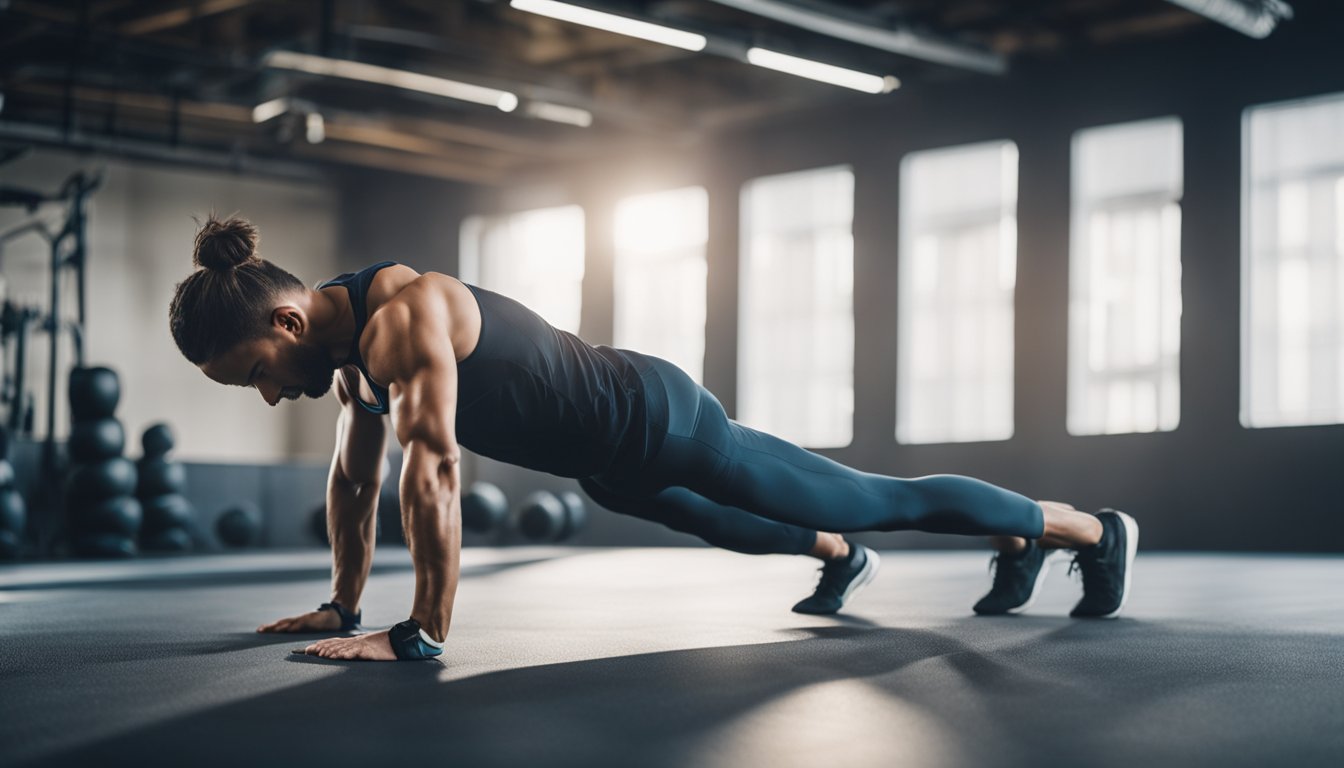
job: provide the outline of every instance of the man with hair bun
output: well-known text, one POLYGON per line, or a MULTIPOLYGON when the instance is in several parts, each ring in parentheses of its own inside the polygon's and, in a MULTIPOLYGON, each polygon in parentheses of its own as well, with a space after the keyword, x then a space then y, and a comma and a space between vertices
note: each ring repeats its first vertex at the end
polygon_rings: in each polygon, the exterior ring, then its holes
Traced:
POLYGON ((255 388, 267 404, 325 395, 334 385, 342 407, 327 493, 328 526, 334 559, 332 596, 316 610, 260 626, 258 632, 348 631, 359 627, 361 595, 370 570, 388 424, 405 453, 399 483, 404 534, 414 563, 415 587, 411 617, 388 630, 325 639, 307 646, 307 653, 329 658, 382 660, 431 658, 443 653, 459 576, 461 447, 504 462, 577 480, 601 506, 696 535, 713 545, 748 554, 806 554, 823 561, 819 585, 794 611, 833 614, 878 571, 878 555, 837 532, 913 530, 992 537, 996 552, 994 586, 973 608, 979 614, 999 614, 1025 609, 1035 596, 1051 549, 1071 549, 1083 577, 1083 597, 1071 614, 1078 617, 1115 617, 1126 600, 1139 534, 1133 517, 1109 508, 1090 515, 1062 502, 1037 501, 974 478, 948 474, 906 479, 858 471, 730 419, 714 396, 666 360, 629 350, 591 344, 554 327, 516 301, 451 277, 386 261, 309 287, 258 253, 258 229, 241 218, 210 219, 197 232, 193 260, 198 269, 178 285, 170 306, 170 331, 183 355, 217 383, 255 388))

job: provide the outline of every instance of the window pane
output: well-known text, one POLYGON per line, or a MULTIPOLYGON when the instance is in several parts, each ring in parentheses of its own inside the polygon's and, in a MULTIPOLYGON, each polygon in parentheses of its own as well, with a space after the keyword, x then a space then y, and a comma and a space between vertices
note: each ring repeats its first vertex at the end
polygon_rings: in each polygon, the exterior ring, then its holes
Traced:
POLYGON ((1344 423, 1344 238, 1344 93, 1328 97, 1250 108, 1243 119, 1245 233, 1242 250, 1243 305, 1241 422, 1246 428, 1344 423))
POLYGON ((1017 150, 1012 142, 992 142, 909 154, 901 165, 901 216, 896 438, 901 444, 1006 440, 1012 435, 1013 340, 1016 245, 1017 150))
POLYGON ((838 167, 760 178, 746 184, 742 194, 742 249, 740 260, 738 419, 743 423, 809 447, 842 447, 852 442, 854 340, 852 223, 854 178, 851 169, 838 167))
POLYGON ((462 280, 510 297, 524 304, 559 329, 578 334, 580 320, 585 247, 583 209, 578 206, 565 206, 490 217, 475 216, 466 220, 462 227, 460 276, 462 280))
POLYGON ((1174 430, 1179 420, 1180 256, 1180 202, 1183 182, 1182 125, 1177 118, 1164 118, 1079 131, 1073 141, 1072 236, 1070 271, 1068 429, 1071 435, 1088 435, 1174 430))
POLYGON ((702 382, 706 308, 706 252, 708 205, 706 190, 700 186, 629 197, 619 203, 615 211, 614 316, 614 345, 665 358, 683 369, 697 382, 702 382))

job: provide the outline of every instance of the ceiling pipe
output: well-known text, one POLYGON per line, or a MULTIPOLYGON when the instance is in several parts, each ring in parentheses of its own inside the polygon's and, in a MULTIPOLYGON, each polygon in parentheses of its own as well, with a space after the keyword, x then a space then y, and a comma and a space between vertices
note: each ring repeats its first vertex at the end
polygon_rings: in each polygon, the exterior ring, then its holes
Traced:
POLYGON ((1267 37, 1276 27, 1279 21, 1293 18, 1293 9, 1284 0, 1167 0, 1170 2, 1221 24, 1250 37, 1260 39, 1267 37))
POLYGON ((1007 70, 1007 61, 1004 56, 989 50, 938 39, 906 29, 891 29, 875 18, 861 22, 850 11, 837 9, 833 10, 819 4, 804 7, 779 0, 711 0, 717 3, 824 35, 927 61, 993 75, 1003 75, 1007 70))

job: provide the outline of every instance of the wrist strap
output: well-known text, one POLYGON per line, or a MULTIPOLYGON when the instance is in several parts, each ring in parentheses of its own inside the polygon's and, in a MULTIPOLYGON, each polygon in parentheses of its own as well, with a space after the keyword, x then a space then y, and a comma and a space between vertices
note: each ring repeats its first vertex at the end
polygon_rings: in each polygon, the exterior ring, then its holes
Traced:
POLYGON ((395 654, 399 660, 417 660, 433 658, 442 654, 444 644, 434 640, 423 630, 417 620, 410 618, 392 627, 389 631, 389 640, 395 654))
POLYGON ((362 612, 351 613, 336 601, 332 601, 321 604, 317 610, 320 611, 331 609, 336 611, 341 620, 340 631, 348 631, 359 629, 362 617, 362 612))

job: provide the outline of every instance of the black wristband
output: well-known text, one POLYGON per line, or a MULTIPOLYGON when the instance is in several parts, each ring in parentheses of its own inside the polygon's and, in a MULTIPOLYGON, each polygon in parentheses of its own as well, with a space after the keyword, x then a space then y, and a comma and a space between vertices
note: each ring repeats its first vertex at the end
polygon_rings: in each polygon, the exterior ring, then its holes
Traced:
POLYGON ((424 633, 418 621, 411 618, 392 626, 389 630, 389 640, 395 655, 400 660, 420 660, 436 657, 442 654, 442 643, 436 643, 424 633))
POLYGON ((333 601, 324 603, 316 610, 320 611, 331 609, 336 611, 341 620, 340 631, 348 631, 358 629, 362 618, 362 612, 351 613, 337 602, 333 601))

